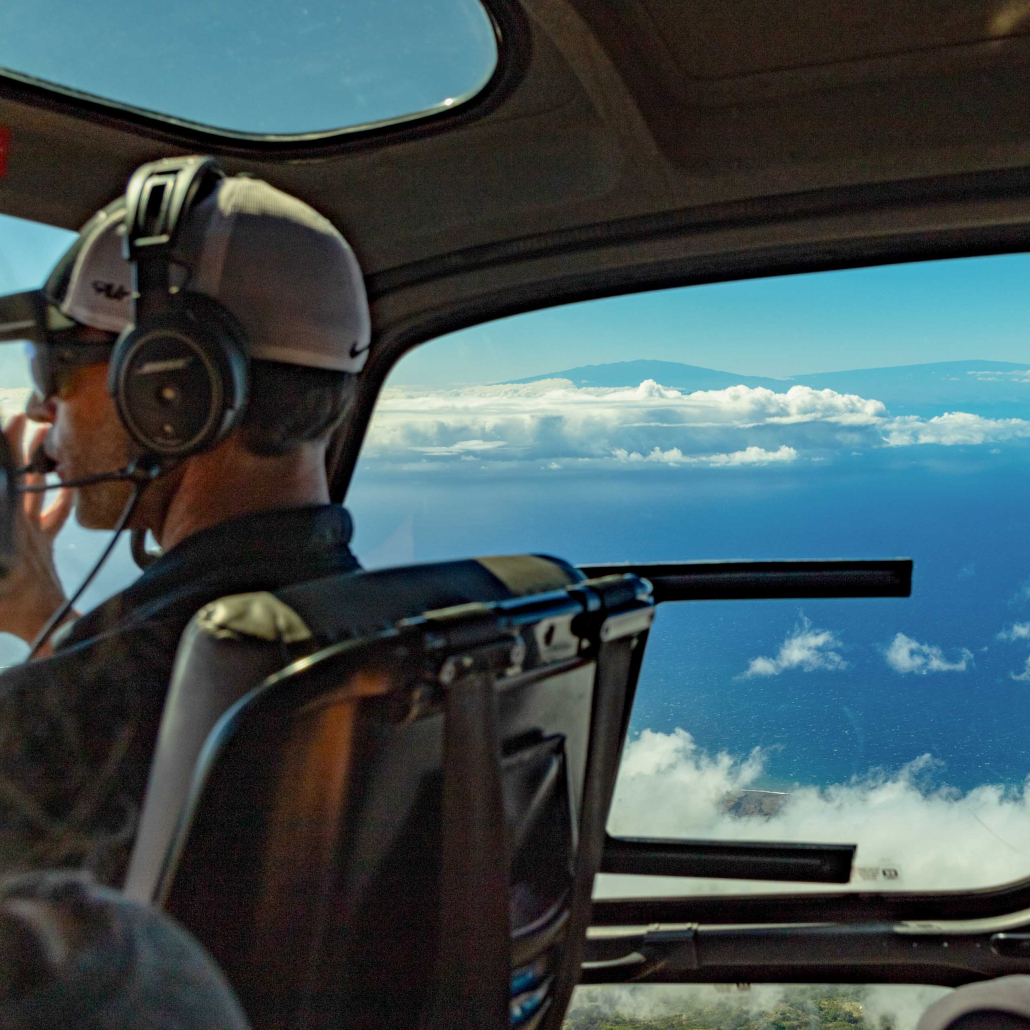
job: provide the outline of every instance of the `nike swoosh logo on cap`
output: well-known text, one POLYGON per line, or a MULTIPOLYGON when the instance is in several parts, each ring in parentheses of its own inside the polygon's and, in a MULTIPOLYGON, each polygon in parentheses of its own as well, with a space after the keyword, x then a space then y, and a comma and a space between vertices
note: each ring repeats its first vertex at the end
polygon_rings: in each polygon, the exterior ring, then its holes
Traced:
POLYGON ((353 359, 365 353, 369 350, 369 346, 366 346, 360 349, 356 349, 357 345, 356 343, 352 343, 350 350, 350 357, 353 359))

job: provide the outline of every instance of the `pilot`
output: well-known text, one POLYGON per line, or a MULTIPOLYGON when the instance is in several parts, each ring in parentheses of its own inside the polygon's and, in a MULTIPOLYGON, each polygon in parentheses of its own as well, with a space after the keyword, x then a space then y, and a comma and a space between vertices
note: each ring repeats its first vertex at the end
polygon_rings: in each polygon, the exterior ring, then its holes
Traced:
MULTIPOLYGON (((152 356, 141 364, 123 353, 127 335, 140 330, 133 292, 141 283, 124 246, 126 201, 118 201, 93 216, 40 292, 0 298, 0 331, 30 309, 37 312, 31 361, 35 387, 25 414, 43 425, 25 450, 26 461, 42 447, 63 483, 122 470, 120 477, 65 490, 48 508, 28 493, 17 530, 19 560, 0 586, 0 629, 33 642, 65 602, 53 559, 53 540, 73 508, 80 524, 91 529, 113 529, 139 491, 127 527, 152 532, 164 554, 126 589, 83 616, 70 611, 37 658, 0 673, 0 873, 47 867, 83 867, 103 883, 118 885, 124 875, 177 645, 187 622, 202 605, 227 594, 266 590, 357 569, 349 547, 352 528, 348 512, 329 500, 325 453, 330 434, 348 417, 370 336, 369 312, 360 267, 340 232, 308 205, 253 177, 225 177, 215 168, 178 226, 167 264, 168 295, 190 301, 187 331, 221 340, 227 333, 247 354, 224 389, 238 394, 220 432, 181 454, 165 446, 140 474, 148 435, 171 429, 131 395, 133 383, 168 374, 160 395, 188 414, 194 375, 207 369, 205 362, 152 356), (119 361, 135 378, 118 383, 119 361)), ((7 427, 9 441, 21 454, 24 414, 7 427)))

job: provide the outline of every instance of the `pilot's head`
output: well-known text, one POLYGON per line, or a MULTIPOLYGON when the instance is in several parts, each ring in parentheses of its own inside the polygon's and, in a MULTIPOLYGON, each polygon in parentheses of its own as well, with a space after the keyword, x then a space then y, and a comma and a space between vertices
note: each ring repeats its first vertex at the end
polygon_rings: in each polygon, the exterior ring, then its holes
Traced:
MULTIPOLYGON (((228 319, 235 337, 241 339, 250 359, 245 405, 228 437, 209 446, 238 448, 246 455, 274 458, 324 448, 330 433, 347 414, 369 341, 369 313, 360 267, 345 240, 329 222, 304 203, 257 179, 240 176, 222 179, 187 213, 176 235, 167 274, 172 293, 200 295, 199 321, 207 320, 205 301, 215 301, 212 312, 228 319)), ((136 322, 132 267, 124 252, 125 198, 94 215, 41 290, 0 299, 0 339, 28 338, 35 390, 26 410, 32 419, 49 425, 45 447, 64 481, 121 468, 147 450, 128 426, 124 402, 115 403, 109 365, 118 337, 136 322)), ((110 482, 80 489, 76 496, 77 520, 88 528, 111 528, 124 506, 130 487, 124 482, 110 482)), ((157 382, 171 417, 193 401, 189 377, 166 381, 147 373, 175 363, 161 360, 133 364, 128 389, 157 382)), ((157 415, 148 432, 174 431, 157 415)), ((171 462, 170 482, 192 458, 171 462)), ((168 489, 167 482, 144 493, 154 495, 168 489)))

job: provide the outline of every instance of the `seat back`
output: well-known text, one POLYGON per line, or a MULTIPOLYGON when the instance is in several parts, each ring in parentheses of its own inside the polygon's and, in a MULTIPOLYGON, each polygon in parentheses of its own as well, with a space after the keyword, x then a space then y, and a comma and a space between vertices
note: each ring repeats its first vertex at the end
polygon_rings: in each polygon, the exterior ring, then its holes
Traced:
MULTIPOLYGON (((375 591, 376 573, 335 579, 279 592, 277 623, 303 647, 338 639, 270 676, 235 703, 210 733, 156 880, 154 896, 210 949, 228 975, 256 1027, 518 1027, 558 1026, 578 974, 580 951, 628 707, 653 609, 644 584, 631 576, 581 583, 567 565, 507 559, 507 585, 493 569, 491 591, 510 595, 389 621, 387 601, 375 591), (546 591, 511 597, 521 587, 546 591)), ((211 680, 211 649, 186 637, 177 670, 183 688, 211 680)), ((412 596, 401 575, 389 587, 400 605, 412 596)))
POLYGON ((142 903, 153 903, 174 833, 184 810, 199 756, 211 731, 227 710, 272 673, 327 644, 390 627, 398 620, 430 610, 476 601, 496 601, 565 586, 583 578, 576 569, 558 560, 532 554, 444 562, 338 575, 288 588, 278 596, 267 592, 233 595, 205 605, 189 623, 180 642, 153 756, 145 798, 123 888, 125 895, 142 903))

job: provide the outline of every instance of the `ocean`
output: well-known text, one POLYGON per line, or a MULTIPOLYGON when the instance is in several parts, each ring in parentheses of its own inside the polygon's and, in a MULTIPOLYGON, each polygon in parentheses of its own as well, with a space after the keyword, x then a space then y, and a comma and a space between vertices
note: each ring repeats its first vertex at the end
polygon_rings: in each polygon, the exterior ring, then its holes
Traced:
POLYGON ((1030 576, 1030 476, 1026 476, 1026 451, 994 455, 951 448, 945 461, 886 463, 859 456, 816 469, 651 470, 548 475, 359 473, 351 493, 358 554, 376 551, 393 538, 398 551, 383 562, 432 560, 463 554, 530 551, 556 554, 576 563, 623 561, 912 557, 915 564, 911 599, 695 602, 663 605, 651 636, 631 725, 633 731, 687 729, 704 750, 744 756, 756 746, 769 750, 766 784, 839 782, 877 767, 893 771, 924 754, 933 755, 948 783, 966 790, 985 782, 1021 783, 1030 771, 1030 683, 1010 678, 1024 671, 1027 643, 998 641, 997 634, 1030 613, 1024 586, 1030 576), (786 668, 774 675, 744 675, 755 656, 775 657, 785 638, 805 621, 836 636, 840 668, 786 668), (972 653, 964 671, 898 673, 884 658, 897 634, 941 649, 945 664, 960 664, 962 648, 972 653))
MULTIPOLYGON (((913 558, 915 565, 911 598, 698 602, 661 605, 648 645, 609 827, 612 832, 644 836, 857 842, 856 875, 883 889, 983 887, 1030 874, 1030 678, 1026 674, 1030 642, 1030 487, 1024 446, 991 453, 985 448, 925 448, 917 455, 853 455, 818 465, 738 469, 651 469, 506 473, 481 470, 405 473, 359 470, 348 501, 356 522, 356 553, 377 565, 479 554, 526 552, 555 554, 575 563, 719 559, 913 558), (749 790, 780 791, 780 807, 764 818, 739 818, 732 801, 749 790)), ((783 889, 783 885, 602 876, 600 894, 783 889)))

